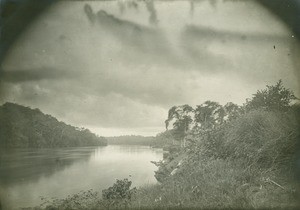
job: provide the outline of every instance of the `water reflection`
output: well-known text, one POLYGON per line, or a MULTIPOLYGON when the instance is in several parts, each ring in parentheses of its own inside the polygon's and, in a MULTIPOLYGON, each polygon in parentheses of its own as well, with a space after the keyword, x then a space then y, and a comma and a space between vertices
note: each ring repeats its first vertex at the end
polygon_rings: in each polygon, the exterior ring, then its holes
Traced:
POLYGON ((63 198, 70 194, 76 193, 82 190, 94 189, 99 191, 112 185, 116 179, 130 178, 133 182, 133 186, 140 186, 146 184, 155 183, 154 172, 157 168, 149 161, 157 161, 162 159, 162 150, 158 149, 153 149, 146 146, 119 146, 118 145, 103 147, 91 147, 64 149, 46 149, 40 150, 24 149, 7 151, 1 155, 0 176, 0 181, 1 185, 0 190, 1 201, 5 208, 10 209, 18 207, 24 207, 38 205, 40 202, 40 196, 47 197, 58 197, 63 198))
POLYGON ((77 161, 87 161, 90 157, 94 150, 94 148, 85 148, 59 149, 12 149, 6 150, 1 152, 0 161, 0 185, 11 185, 20 184, 23 182, 32 182, 36 181, 39 177, 44 176, 50 176, 58 171, 63 170, 77 161))

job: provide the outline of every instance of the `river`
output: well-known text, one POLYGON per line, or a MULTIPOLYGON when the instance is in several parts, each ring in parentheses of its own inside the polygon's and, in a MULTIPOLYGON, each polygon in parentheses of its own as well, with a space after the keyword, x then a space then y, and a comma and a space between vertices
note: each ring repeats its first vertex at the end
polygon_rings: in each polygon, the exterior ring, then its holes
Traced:
POLYGON ((132 186, 139 186, 156 183, 154 173, 156 166, 149 161, 161 161, 163 153, 161 149, 156 149, 146 146, 129 146, 109 145, 105 147, 90 147, 70 148, 48 149, 17 149, 1 152, 0 161, 0 192, 2 207, 5 209, 15 209, 21 207, 35 206, 41 204, 41 196, 49 198, 54 197, 63 198, 68 195, 77 193, 83 190, 87 190, 91 189, 99 191, 112 185, 118 179, 122 179, 127 178, 133 182, 132 186))

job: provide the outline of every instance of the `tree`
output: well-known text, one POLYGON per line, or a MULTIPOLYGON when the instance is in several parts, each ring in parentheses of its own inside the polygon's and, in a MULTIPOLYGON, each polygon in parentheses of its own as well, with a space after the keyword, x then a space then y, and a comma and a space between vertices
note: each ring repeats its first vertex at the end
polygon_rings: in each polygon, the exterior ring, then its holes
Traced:
POLYGON ((236 104, 232 103, 233 102, 228 102, 224 107, 224 109, 226 113, 226 121, 231 121, 239 117, 242 113, 242 108, 236 104))
POLYGON ((268 111, 287 111, 290 107, 292 101, 297 99, 294 94, 291 90, 285 88, 282 83, 282 80, 280 80, 274 85, 270 85, 272 86, 266 85, 267 88, 263 90, 258 90, 256 94, 254 94, 251 100, 247 100, 246 105, 246 110, 248 111, 258 109, 262 109, 268 111))
POLYGON ((169 123, 174 120, 176 121, 173 123, 174 137, 177 140, 181 141, 183 146, 184 146, 184 137, 185 137, 188 130, 189 130, 190 126, 193 121, 192 116, 194 111, 192 107, 186 104, 186 105, 177 106, 173 106, 169 111, 168 114, 168 118, 165 122, 167 131, 168 129, 169 123))
POLYGON ((197 127, 199 127, 204 130, 211 129, 215 127, 215 125, 223 123, 225 112, 223 108, 219 103, 212 101, 206 101, 202 104, 197 106, 195 110, 195 122, 197 127))

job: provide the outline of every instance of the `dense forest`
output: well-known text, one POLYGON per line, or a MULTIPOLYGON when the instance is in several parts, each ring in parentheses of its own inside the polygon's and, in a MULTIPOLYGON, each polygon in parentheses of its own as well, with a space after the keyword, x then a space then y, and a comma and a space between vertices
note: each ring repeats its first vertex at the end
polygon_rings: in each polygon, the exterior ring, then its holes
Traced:
POLYGON ((223 106, 216 102, 207 101, 195 108, 188 105, 175 106, 170 109, 166 123, 167 130, 172 124, 172 128, 158 135, 160 139, 166 139, 165 148, 168 152, 163 161, 154 163, 159 167, 155 175, 160 184, 138 188, 131 188, 131 181, 127 179, 119 180, 112 186, 102 191, 102 194, 95 191, 90 191, 77 194, 64 199, 50 200, 40 208, 65 209, 169 209, 195 208, 200 209, 249 208, 299 208, 299 191, 298 187, 299 167, 299 143, 300 107, 296 97, 291 90, 285 88, 280 80, 275 84, 258 91, 241 106, 229 102, 223 106))
POLYGON ((107 140, 103 137, 96 136, 87 129, 81 128, 77 128, 59 121, 55 118, 49 115, 44 114, 38 109, 33 109, 12 103, 6 103, 0 107, 0 148, 42 148, 65 147, 90 146, 107 145, 107 140))
POLYGON ((173 140, 174 142, 173 137, 170 132, 161 132, 155 136, 151 136, 131 135, 126 135, 120 136, 106 137, 108 144, 115 145, 139 145, 150 146, 156 148, 168 148, 172 146, 173 140))

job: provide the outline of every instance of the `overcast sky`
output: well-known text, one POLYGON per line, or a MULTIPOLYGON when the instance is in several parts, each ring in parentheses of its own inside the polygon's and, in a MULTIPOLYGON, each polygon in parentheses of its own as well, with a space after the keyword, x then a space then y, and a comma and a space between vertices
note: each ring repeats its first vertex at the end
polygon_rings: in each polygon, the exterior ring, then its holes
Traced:
POLYGON ((299 64, 299 48, 293 35, 282 23, 266 10, 252 1, 240 2, 207 1, 203 0, 193 4, 189 1, 163 2, 124 1, 86 2, 59 2, 48 10, 42 17, 35 21, 15 44, 2 65, 5 72, 2 76, 1 81, 3 92, 1 103, 9 101, 39 109, 69 124, 86 127, 100 135, 109 136, 129 134, 154 135, 164 130, 164 122, 169 108, 174 105, 188 104, 193 105, 200 104, 207 100, 213 100, 224 104, 229 101, 241 104, 259 89, 264 88, 266 84, 273 84, 280 79, 299 96, 296 68, 299 64))

